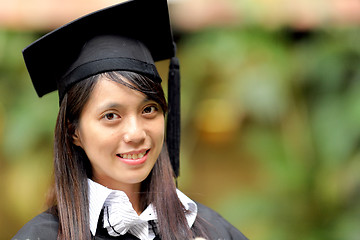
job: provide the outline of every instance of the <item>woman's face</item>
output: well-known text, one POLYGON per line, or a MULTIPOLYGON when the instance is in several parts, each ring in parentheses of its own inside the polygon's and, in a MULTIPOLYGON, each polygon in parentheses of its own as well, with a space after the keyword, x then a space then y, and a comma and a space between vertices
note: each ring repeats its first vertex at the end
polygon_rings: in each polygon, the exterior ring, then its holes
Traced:
POLYGON ((83 148, 89 159, 92 166, 93 180, 109 188, 121 190, 133 186, 140 186, 140 183, 148 176, 154 165, 159 155, 163 145, 164 137, 164 114, 159 104, 152 100, 149 100, 145 94, 131 89, 121 84, 108 79, 105 77, 101 77, 96 84, 94 89, 80 116, 79 125, 74 134, 74 144, 83 148))

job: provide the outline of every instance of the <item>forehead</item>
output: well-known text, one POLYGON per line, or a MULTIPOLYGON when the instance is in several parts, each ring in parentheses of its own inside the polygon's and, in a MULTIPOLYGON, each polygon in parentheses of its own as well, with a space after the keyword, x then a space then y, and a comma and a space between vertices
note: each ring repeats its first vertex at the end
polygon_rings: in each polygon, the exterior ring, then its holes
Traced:
POLYGON ((123 77, 122 78, 124 84, 118 82, 110 79, 105 76, 100 75, 89 98, 84 110, 90 108, 100 108, 106 106, 116 105, 121 106, 127 106, 136 105, 141 103, 147 100, 147 96, 137 90, 129 88, 130 85, 136 88, 130 81, 123 77), (124 85, 128 84, 129 86, 124 85))

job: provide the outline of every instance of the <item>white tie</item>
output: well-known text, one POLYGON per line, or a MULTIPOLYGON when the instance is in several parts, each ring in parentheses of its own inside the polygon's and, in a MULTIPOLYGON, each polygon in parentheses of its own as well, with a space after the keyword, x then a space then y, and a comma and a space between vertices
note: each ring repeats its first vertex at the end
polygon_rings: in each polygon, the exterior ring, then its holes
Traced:
POLYGON ((140 217, 133 208, 128 198, 125 193, 121 192, 117 192, 113 191, 106 200, 104 206, 104 227, 108 230, 109 235, 114 236, 124 235, 129 232, 142 240, 147 240, 149 235, 149 228, 148 221, 140 217))

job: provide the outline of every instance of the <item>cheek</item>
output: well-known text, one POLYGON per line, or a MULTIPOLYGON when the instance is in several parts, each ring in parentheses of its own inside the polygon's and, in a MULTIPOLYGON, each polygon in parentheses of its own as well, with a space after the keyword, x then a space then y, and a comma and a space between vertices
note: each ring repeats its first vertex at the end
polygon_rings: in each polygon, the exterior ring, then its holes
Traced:
POLYGON ((154 134, 155 135, 157 140, 162 142, 164 141, 165 133, 165 129, 164 120, 162 119, 163 120, 159 120, 157 124, 152 125, 153 130, 154 134))
POLYGON ((146 130, 147 128, 147 134, 153 142, 154 143, 158 146, 163 144, 165 136, 164 121, 165 120, 160 119, 155 120, 157 121, 152 121, 147 123, 146 130))
POLYGON ((108 138, 110 138, 105 136, 108 134, 99 128, 93 125, 88 122, 88 124, 82 125, 79 130, 79 138, 85 151, 89 151, 89 149, 104 146, 109 143, 108 142, 108 138))

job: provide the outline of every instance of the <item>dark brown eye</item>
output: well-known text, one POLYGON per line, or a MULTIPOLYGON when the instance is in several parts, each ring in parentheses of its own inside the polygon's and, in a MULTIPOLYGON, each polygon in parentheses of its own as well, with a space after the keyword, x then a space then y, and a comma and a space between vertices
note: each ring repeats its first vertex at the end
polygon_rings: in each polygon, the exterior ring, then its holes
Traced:
POLYGON ((159 109, 155 106, 150 106, 146 107, 143 111, 143 113, 148 114, 150 114, 157 111, 159 109))
POLYGON ((119 118, 119 116, 117 114, 113 113, 108 113, 104 115, 104 118, 107 120, 113 120, 119 118))

